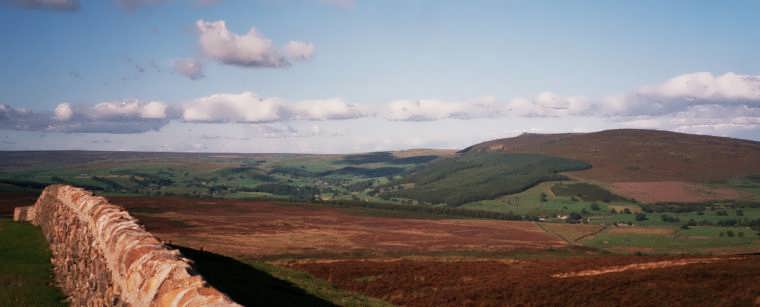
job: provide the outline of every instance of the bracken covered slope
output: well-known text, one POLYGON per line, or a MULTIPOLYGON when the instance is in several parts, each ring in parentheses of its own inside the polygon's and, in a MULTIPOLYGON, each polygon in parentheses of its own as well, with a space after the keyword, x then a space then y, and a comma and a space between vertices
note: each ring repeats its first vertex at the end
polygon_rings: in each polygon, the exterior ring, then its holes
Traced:
POLYGON ((760 142, 737 139, 653 130, 622 129, 587 133, 545 134, 523 134, 517 137, 493 140, 466 148, 461 152, 484 151, 497 151, 513 153, 536 153, 584 161, 592 165, 591 169, 572 173, 581 178, 606 182, 637 181, 659 181, 670 180, 699 182, 732 178, 760 174, 760 142))

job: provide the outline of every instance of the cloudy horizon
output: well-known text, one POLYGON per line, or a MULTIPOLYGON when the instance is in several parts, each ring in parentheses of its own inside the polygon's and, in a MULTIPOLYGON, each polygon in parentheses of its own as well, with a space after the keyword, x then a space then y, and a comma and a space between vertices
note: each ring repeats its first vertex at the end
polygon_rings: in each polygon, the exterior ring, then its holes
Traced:
POLYGON ((516 136, 521 133, 586 132, 622 128, 653 129, 760 140, 760 63, 752 58, 760 35, 744 31, 760 24, 745 13, 760 5, 748 2, 741 8, 709 7, 705 2, 688 5, 694 18, 677 10, 678 6, 651 2, 614 5, 576 1, 562 4, 510 2, 436 5, 432 2, 389 1, 382 4, 360 1, 252 1, 247 5, 230 1, 142 1, 8 0, 0 3, 4 49, 0 51, 0 62, 7 68, 0 77, 0 150, 40 150, 53 149, 236 152, 341 153, 418 148, 460 148, 491 139, 516 136), (599 11, 591 14, 582 8, 595 5, 599 11), (622 10, 632 16, 615 19, 622 10), (719 17, 732 16, 731 23, 719 17))

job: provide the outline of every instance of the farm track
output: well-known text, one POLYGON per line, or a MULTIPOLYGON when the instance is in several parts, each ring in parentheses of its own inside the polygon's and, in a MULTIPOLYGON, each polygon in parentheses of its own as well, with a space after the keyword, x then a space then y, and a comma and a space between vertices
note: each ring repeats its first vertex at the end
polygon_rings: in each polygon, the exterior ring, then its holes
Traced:
POLYGON ((551 234, 569 244, 569 245, 582 246, 582 244, 578 243, 584 239, 591 237, 600 233, 607 229, 610 226, 604 225, 598 229, 590 233, 584 234, 574 239, 570 239, 559 233, 548 228, 541 223, 537 222, 532 222, 538 227, 546 232, 551 234))
POLYGON ((721 261, 740 260, 745 259, 742 257, 714 257, 712 258, 706 258, 684 259, 670 260, 653 262, 639 263, 610 267, 574 272, 553 274, 552 277, 557 278, 587 277, 613 273, 617 273, 634 270, 648 270, 668 268, 669 267, 682 266, 694 264, 703 264, 721 261))
POLYGON ((579 242, 587 238, 593 237, 594 236, 608 229, 609 226, 607 225, 603 225, 600 229, 594 232, 587 234, 581 236, 575 239, 574 242, 575 243, 579 242))

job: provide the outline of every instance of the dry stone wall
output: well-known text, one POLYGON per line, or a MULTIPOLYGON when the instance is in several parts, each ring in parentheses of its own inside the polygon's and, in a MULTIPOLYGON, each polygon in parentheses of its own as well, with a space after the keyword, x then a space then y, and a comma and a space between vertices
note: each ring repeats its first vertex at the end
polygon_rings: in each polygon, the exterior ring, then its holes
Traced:
POLYGON ((168 249, 156 238, 140 226, 123 208, 109 203, 105 198, 94 196, 83 189, 62 185, 51 185, 43 191, 34 206, 16 210, 18 220, 26 220, 40 226, 50 245, 56 281, 67 295, 72 306, 239 306, 219 291, 207 285, 200 275, 193 275, 189 261, 177 251, 168 249))

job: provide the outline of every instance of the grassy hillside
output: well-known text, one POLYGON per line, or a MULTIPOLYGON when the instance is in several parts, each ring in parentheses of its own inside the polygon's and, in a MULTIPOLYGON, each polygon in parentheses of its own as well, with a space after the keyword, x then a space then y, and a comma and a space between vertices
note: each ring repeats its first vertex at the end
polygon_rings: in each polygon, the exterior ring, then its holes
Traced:
POLYGON ((52 280, 52 268, 50 262, 50 252, 45 239, 39 229, 29 224, 14 223, 6 219, 0 219, 0 306, 65 306, 64 297, 58 289, 51 286, 52 280))
POLYGON ((393 190, 384 193, 389 196, 407 198, 436 204, 443 203, 450 205, 459 205, 469 202, 494 198, 502 195, 520 192, 544 181, 557 180, 564 178, 558 172, 587 169, 589 165, 583 162, 540 155, 524 154, 478 153, 469 153, 449 158, 440 159, 427 164, 413 171, 403 179, 403 183, 393 190))
POLYGON ((664 131, 622 129, 588 133, 554 134, 525 134, 515 137, 490 141, 469 147, 463 152, 497 152, 541 154, 583 161, 591 164, 593 168, 573 174, 581 178, 604 182, 637 181, 658 181, 673 180, 699 182, 730 179, 760 174, 760 142, 719 137, 687 134, 664 131))

